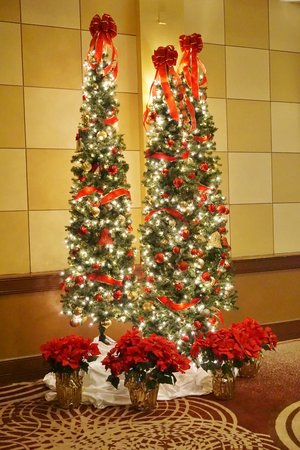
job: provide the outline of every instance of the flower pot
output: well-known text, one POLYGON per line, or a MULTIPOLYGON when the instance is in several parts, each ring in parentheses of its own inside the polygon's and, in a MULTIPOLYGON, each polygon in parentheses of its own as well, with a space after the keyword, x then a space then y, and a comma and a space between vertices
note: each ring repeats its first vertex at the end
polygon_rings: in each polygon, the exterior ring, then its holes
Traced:
POLYGON ((222 370, 217 370, 217 371, 213 373, 213 377, 212 384, 213 393, 217 399, 223 400, 227 400, 232 398, 234 394, 235 382, 235 378, 233 374, 234 373, 225 373, 224 374, 222 370))
POLYGON ((60 407, 65 409, 78 407, 80 405, 82 396, 82 390, 83 376, 80 372, 80 368, 70 373, 66 373, 56 372, 56 387, 57 395, 56 404, 60 407))
POLYGON ((259 370, 261 363, 261 359, 259 358, 248 362, 244 363, 242 367, 239 370, 239 376, 245 378, 254 378, 257 374, 259 370))
POLYGON ((150 389, 147 387, 145 382, 139 382, 132 379, 126 381, 125 386, 128 388, 131 401, 134 408, 141 411, 153 410, 156 406, 157 399, 159 387, 159 382, 154 387, 150 389))

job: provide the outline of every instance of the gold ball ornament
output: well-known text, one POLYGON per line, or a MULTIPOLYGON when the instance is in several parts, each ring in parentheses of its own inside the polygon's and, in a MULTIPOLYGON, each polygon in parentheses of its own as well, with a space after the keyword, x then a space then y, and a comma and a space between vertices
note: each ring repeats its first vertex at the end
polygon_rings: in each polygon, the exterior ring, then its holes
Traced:
POLYGON ((142 307, 144 311, 149 312, 153 311, 155 308, 153 304, 153 302, 145 302, 142 307))
POLYGON ((100 215, 100 211, 98 207, 93 207, 92 206, 91 211, 92 216, 96 218, 97 217, 100 215))
POLYGON ((80 307, 75 307, 74 311, 73 312, 74 315, 77 316, 81 315, 83 311, 84 310, 80 307))
POLYGON ((78 327, 80 326, 82 322, 81 323, 81 318, 78 316, 74 316, 70 319, 70 323, 69 321, 71 327, 78 327))
POLYGON ((122 225, 125 224, 126 219, 125 216, 121 215, 119 216, 119 220, 122 225))
POLYGON ((97 136, 99 140, 103 140, 107 137, 107 133, 103 130, 98 132, 97 131, 97 136))
POLYGON ((161 243, 163 244, 161 245, 165 245, 169 242, 167 241, 169 240, 163 239, 161 243))
POLYGON ((188 206, 188 203, 184 201, 183 201, 179 203, 180 208, 184 209, 185 211, 188 206))
POLYGON ((204 260, 200 258, 200 259, 197 260, 198 267, 201 269, 202 269, 205 263, 205 261, 204 260))
POLYGON ((90 118, 88 114, 83 114, 82 117, 82 121, 85 126, 89 121, 90 118))
POLYGON ((92 164, 87 161, 84 161, 81 166, 82 168, 85 172, 89 172, 92 168, 92 164))
POLYGON ((171 228, 174 228, 176 225, 176 221, 174 219, 170 218, 168 221, 169 224, 171 228))

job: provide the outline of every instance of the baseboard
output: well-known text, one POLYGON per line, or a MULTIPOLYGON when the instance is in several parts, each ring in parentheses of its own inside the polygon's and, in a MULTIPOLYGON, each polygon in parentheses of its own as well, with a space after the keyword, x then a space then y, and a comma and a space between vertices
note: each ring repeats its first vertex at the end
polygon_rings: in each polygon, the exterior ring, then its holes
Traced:
MULTIPOLYGON (((43 378, 49 371, 49 365, 44 361, 40 355, 34 356, 4 360, 0 360, 0 385, 5 385, 19 382, 37 380, 43 378)), ((271 327, 278 337, 279 341, 285 341, 300 338, 300 319, 288 321, 263 324, 271 327)))

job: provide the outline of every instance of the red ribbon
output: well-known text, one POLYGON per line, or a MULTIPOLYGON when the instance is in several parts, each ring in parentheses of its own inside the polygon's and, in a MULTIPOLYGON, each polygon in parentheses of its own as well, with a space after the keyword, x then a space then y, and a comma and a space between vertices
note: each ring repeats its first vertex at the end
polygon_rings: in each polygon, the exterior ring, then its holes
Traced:
MULTIPOLYGON (((150 89, 150 96, 155 93, 155 88, 154 84, 156 80, 160 78, 161 84, 169 110, 170 115, 174 120, 179 121, 179 115, 178 111, 169 82, 169 76, 172 75, 177 83, 180 82, 179 78, 174 69, 177 60, 178 54, 173 45, 169 45, 165 47, 158 47, 154 52, 152 59, 156 72, 154 80, 150 89)), ((144 125, 147 121, 147 119, 149 112, 149 108, 147 104, 146 110, 144 114, 144 125)))
POLYGON ((195 136, 194 135, 193 140, 200 142, 205 142, 211 139, 212 139, 213 136, 211 135, 207 135, 209 136, 195 136))
POLYGON ((119 188, 117 189, 116 189, 103 196, 103 197, 101 200, 101 204, 105 204, 119 197, 126 195, 130 198, 130 192, 127 190, 123 188, 119 188))
POLYGON ((118 121, 118 117, 117 116, 113 116, 111 117, 110 117, 106 119, 103 120, 103 123, 106 124, 113 124, 117 122, 118 121))
POLYGON ((195 99, 199 100, 199 66, 204 74, 204 77, 201 82, 200 85, 203 85, 206 81, 206 71, 205 67, 198 57, 196 53, 200 53, 203 48, 203 43, 202 38, 200 34, 195 33, 189 36, 185 35, 181 35, 179 39, 180 46, 183 53, 183 55, 179 65, 178 71, 179 73, 183 72, 187 83, 192 89, 192 93, 195 99))
MULTIPOLYGON (((117 76, 118 71, 117 54, 117 50, 113 43, 112 39, 117 35, 117 27, 112 17, 108 14, 103 14, 103 16, 95 15, 91 21, 89 29, 92 36, 88 53, 95 49, 94 59, 98 64, 101 60, 104 46, 107 45, 111 49, 112 53, 111 57, 111 61, 104 69, 103 73, 106 75, 111 71, 115 79, 117 76)), ((95 65, 90 62, 91 65, 94 69, 95 65)))
POLYGON ((87 277, 91 280, 99 281, 99 282, 113 286, 115 285, 120 286, 122 286, 122 281, 116 279, 108 275, 102 274, 91 274, 87 277))
POLYGON ((168 208, 161 208, 159 209, 150 211, 146 216, 144 221, 148 221, 154 213, 160 212, 161 211, 165 211, 169 213, 172 216, 182 221, 182 222, 186 222, 183 215, 178 211, 174 209, 168 208))
POLYGON ((103 194, 103 190, 101 188, 97 188, 93 186, 87 186, 81 190, 74 196, 72 197, 76 200, 77 200, 84 197, 92 194, 96 192, 103 194))
POLYGON ((173 162, 177 160, 179 158, 183 159, 187 159, 189 156, 189 151, 186 151, 182 153, 180 157, 170 156, 166 154, 161 152, 157 152, 152 154, 147 154, 146 152, 145 156, 148 158, 151 158, 164 160, 169 162, 173 162))
POLYGON ((165 296, 164 296, 157 297, 157 301, 158 300, 170 309, 174 310, 175 311, 181 311, 197 304, 200 300, 200 298, 194 298, 188 303, 184 303, 178 304, 174 302, 169 298, 165 296))

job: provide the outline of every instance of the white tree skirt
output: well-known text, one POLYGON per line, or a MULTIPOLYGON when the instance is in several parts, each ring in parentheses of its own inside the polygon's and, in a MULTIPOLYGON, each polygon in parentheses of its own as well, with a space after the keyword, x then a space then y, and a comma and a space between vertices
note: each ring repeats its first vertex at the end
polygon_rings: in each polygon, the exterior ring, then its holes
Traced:
MULTIPOLYGON (((115 342, 111 340, 111 344, 107 345, 99 342, 97 337, 94 342, 98 343, 101 354, 96 361, 90 363, 88 372, 84 377, 83 383, 82 398, 83 403, 90 403, 99 408, 104 408, 111 405, 126 405, 131 403, 129 396, 128 389, 124 387, 124 379, 120 379, 119 387, 116 389, 106 380, 109 374, 105 369, 101 362, 109 351, 113 348, 115 342)), ((179 372, 175 374, 177 381, 175 385, 161 384, 159 388, 158 400, 168 400, 174 398, 192 395, 204 395, 210 393, 212 390, 211 376, 201 368, 197 368, 193 362, 190 369, 183 374, 179 372)), ((51 390, 46 395, 46 399, 50 401, 56 397, 55 386, 55 375, 52 371, 44 377, 44 382, 51 390)))

